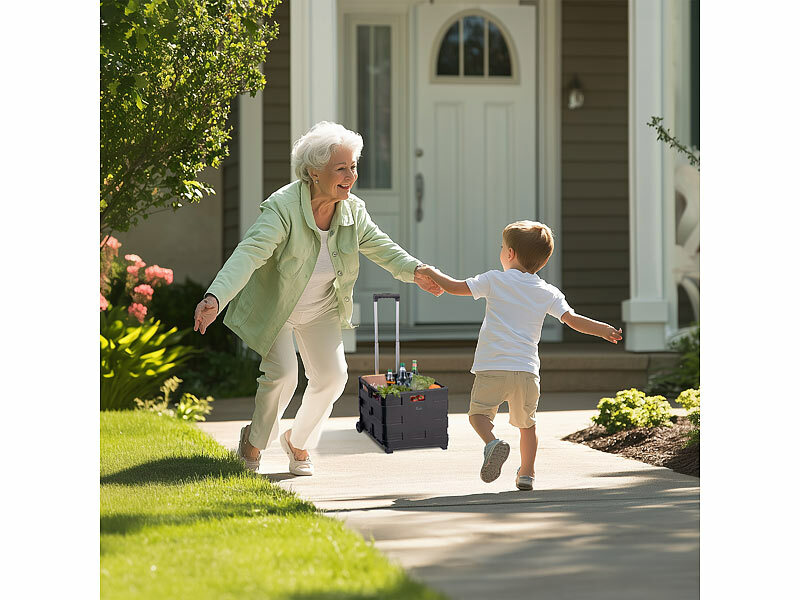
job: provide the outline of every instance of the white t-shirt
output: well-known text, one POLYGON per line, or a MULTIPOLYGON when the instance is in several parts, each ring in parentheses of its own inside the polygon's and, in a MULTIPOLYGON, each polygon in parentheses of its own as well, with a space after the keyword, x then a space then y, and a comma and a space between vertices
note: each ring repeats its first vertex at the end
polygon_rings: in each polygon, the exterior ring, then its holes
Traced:
POLYGON ((467 279, 466 282, 475 299, 486 298, 486 313, 481 327, 471 372, 490 370, 525 371, 539 375, 538 345, 545 316, 549 314, 560 320, 565 313, 571 310, 562 292, 554 286, 547 283, 537 275, 513 269, 505 271, 493 270, 467 279))
POLYGON ((330 256, 328 248, 328 231, 319 230, 321 241, 320 249, 312 275, 294 310, 303 312, 316 311, 323 311, 335 302, 335 292, 333 285, 336 275, 330 256))

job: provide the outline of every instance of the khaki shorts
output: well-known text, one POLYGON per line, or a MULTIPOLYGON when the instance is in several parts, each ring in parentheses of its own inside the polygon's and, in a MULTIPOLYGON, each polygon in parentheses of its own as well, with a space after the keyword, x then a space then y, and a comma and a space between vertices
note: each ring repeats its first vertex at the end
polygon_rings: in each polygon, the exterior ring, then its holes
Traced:
POLYGON ((509 406, 509 421, 511 425, 520 428, 528 428, 534 425, 536 421, 535 417, 540 393, 538 376, 530 372, 516 371, 487 370, 476 372, 471 394, 469 415, 484 415, 493 421, 499 406, 502 402, 507 401, 509 406))

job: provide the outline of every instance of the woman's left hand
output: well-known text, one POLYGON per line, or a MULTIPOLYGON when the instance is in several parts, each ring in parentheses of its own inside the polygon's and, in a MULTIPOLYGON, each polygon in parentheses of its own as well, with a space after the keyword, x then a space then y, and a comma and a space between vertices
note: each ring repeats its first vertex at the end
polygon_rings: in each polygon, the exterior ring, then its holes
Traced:
POLYGON ((430 293, 438 297, 444 293, 444 290, 428 276, 419 273, 419 268, 417 268, 414 273, 414 281, 421 289, 430 293))

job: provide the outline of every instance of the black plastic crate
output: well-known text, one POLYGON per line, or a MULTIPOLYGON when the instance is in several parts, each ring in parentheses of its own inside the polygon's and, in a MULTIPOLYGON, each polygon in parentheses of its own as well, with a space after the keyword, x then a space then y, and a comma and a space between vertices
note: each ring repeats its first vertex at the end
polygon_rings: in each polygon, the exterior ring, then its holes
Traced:
POLYGON ((402 392, 398 395, 388 395, 382 399, 376 388, 387 383, 384 375, 366 375, 359 377, 359 420, 356 425, 357 432, 365 431, 388 453, 401 449, 433 447, 448 448, 448 391, 446 387, 402 392))
POLYGON ((448 448, 448 390, 437 381, 438 388, 408 391, 382 398, 377 390, 378 386, 386 385, 386 376, 379 373, 378 315, 377 310, 378 299, 395 299, 395 373, 398 369, 399 359, 399 294, 374 294, 375 362, 375 374, 360 376, 358 397, 359 407, 359 420, 356 425, 357 432, 366 431, 388 454, 397 449, 435 447, 448 448))

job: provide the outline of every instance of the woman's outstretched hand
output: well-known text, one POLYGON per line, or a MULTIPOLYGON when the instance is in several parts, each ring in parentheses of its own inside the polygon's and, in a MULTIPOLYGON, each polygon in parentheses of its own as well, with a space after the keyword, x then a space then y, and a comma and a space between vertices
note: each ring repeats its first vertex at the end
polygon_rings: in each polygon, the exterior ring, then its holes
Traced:
POLYGON ((198 304, 195 311, 194 320, 194 331, 200 331, 201 334, 204 334, 207 328, 216 318, 219 311, 219 307, 217 299, 213 296, 209 295, 198 304))
POLYGON ((428 276, 421 273, 421 269, 427 265, 421 265, 414 271, 414 281, 421 289, 430 293, 438 297, 444 293, 443 288, 428 276))

